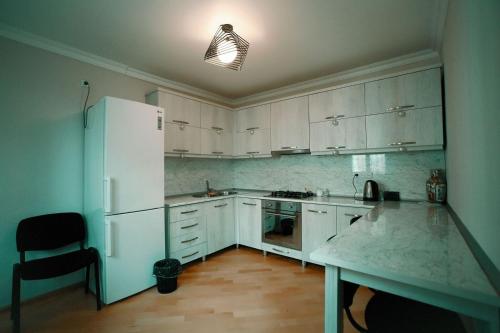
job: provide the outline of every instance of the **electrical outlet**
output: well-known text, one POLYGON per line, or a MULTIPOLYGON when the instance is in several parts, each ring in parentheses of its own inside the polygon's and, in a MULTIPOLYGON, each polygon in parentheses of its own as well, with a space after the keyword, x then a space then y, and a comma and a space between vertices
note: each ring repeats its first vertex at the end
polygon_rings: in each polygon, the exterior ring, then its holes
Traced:
POLYGON ((81 80, 80 83, 81 87, 87 87, 89 86, 89 82, 86 80, 81 80))

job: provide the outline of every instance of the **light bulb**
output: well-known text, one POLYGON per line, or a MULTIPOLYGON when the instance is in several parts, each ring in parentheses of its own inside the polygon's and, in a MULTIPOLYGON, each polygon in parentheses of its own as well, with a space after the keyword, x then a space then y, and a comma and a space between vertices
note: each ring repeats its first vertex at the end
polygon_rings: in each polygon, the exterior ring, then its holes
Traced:
POLYGON ((234 61, 237 55, 237 51, 235 43, 231 40, 230 39, 226 39, 220 43, 217 48, 218 49, 217 51, 218 55, 217 56, 220 61, 224 63, 230 63, 234 61), (220 52, 224 52, 225 53, 220 53, 220 52))

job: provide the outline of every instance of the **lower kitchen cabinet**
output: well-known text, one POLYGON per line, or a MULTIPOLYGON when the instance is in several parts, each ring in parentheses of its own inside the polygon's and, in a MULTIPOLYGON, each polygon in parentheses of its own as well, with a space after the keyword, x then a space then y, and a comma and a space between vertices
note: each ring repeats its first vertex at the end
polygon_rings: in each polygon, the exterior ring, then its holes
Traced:
POLYGON ((212 201, 205 203, 205 209, 207 229, 207 249, 209 254, 215 252, 232 245, 235 244, 235 228, 234 199, 227 199, 212 201))
POLYGON ((238 244, 243 245, 257 249, 262 249, 262 241, 261 200, 257 199, 237 198, 236 201, 236 209, 238 232, 238 244))
POLYGON ((194 260, 206 256, 207 252, 207 243, 206 239, 207 235, 206 224, 206 220, 203 211, 203 204, 193 204, 184 206, 176 207, 169 209, 168 236, 166 244, 167 246, 167 257, 178 259, 183 264, 194 260))
POLYGON ((351 219, 358 216, 362 216, 368 213, 371 209, 371 208, 350 207, 338 206, 337 209, 337 230, 339 233, 349 227, 351 219))
POLYGON ((304 261, 311 262, 322 265, 322 264, 314 261, 310 259, 310 253, 324 245, 326 241, 337 234, 337 207, 329 205, 303 204, 302 209, 302 260, 304 261))

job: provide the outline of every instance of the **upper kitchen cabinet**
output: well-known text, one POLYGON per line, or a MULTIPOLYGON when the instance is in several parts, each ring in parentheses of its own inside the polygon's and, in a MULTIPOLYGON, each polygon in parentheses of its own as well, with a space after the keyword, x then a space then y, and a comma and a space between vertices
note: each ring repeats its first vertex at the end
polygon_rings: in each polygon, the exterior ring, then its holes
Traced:
POLYGON ((189 126, 185 126, 181 124, 169 123, 165 123, 165 141, 164 145, 165 153, 168 154, 183 155, 200 154, 200 128, 193 127, 189 126))
POLYGON ((209 129, 201 128, 201 154, 209 156, 218 157, 228 157, 232 156, 233 152, 233 136, 231 132, 219 130, 220 129, 209 129))
POLYGON ((443 149, 443 131, 442 110, 440 106, 433 108, 429 108, 405 111, 401 111, 383 114, 371 115, 366 117, 367 144, 367 148, 388 151, 422 150, 443 149))
POLYGON ((229 110, 219 107, 205 103, 201 103, 201 128, 211 129, 219 131, 232 132, 233 126, 233 112, 229 110))
POLYGON ((270 133, 270 129, 256 129, 247 131, 235 133, 234 144, 234 155, 238 157, 270 157, 271 155, 270 133))
POLYGON ((330 153, 334 155, 345 153, 351 153, 355 150, 362 150, 366 149, 366 142, 365 117, 356 117, 354 118, 341 118, 337 120, 319 122, 310 124, 310 149, 312 154, 325 154, 330 153))
POLYGON ((365 92, 366 114, 374 114, 404 110, 415 109, 438 106, 442 105, 441 90, 441 75, 439 67, 429 70, 413 73, 371 82, 365 83, 365 92))
POLYGON ((237 111, 235 115, 235 124, 237 132, 241 132, 254 130, 261 129, 266 129, 270 128, 270 105, 266 104, 237 111))
POLYGON ((356 85, 315 94, 309 96, 309 115, 311 123, 350 117, 365 116, 364 87, 363 83, 358 85, 356 85))
POLYGON ((308 103, 308 96, 305 96, 281 101, 271 104, 271 147, 273 151, 281 151, 294 150, 309 149, 309 126, 308 103))
POLYGON ((163 107, 165 111, 165 122, 181 124, 196 127, 200 127, 200 119, 201 103, 191 99, 165 92, 160 90, 157 90, 146 96, 146 103, 163 107))

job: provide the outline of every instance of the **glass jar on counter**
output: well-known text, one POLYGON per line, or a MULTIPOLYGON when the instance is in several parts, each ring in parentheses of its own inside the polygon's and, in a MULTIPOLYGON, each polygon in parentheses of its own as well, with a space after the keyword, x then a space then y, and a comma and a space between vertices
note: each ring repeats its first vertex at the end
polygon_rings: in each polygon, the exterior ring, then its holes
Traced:
POLYGON ((444 170, 440 169, 431 169, 431 177, 427 180, 426 184, 426 188, 429 202, 433 202, 444 203, 446 199, 446 182, 444 172, 444 170))

